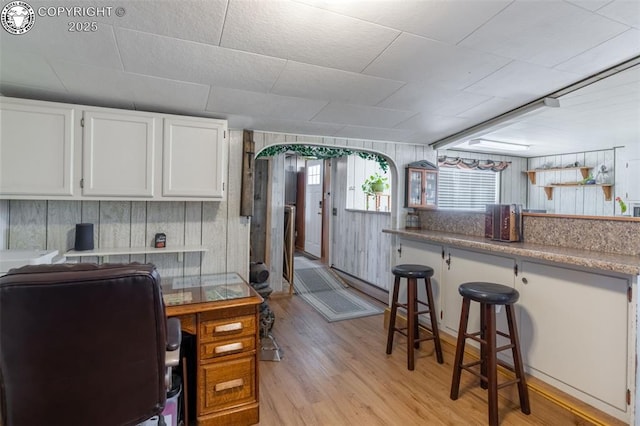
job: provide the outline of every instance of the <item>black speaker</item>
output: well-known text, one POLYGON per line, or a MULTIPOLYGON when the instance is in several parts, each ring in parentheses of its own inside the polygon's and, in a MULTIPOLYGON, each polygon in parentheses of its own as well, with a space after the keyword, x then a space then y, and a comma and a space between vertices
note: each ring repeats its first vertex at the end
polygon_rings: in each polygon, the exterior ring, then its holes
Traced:
POLYGON ((94 249, 93 230, 93 223, 82 223, 76 224, 75 239, 75 244, 74 249, 80 251, 86 250, 90 250, 94 249))

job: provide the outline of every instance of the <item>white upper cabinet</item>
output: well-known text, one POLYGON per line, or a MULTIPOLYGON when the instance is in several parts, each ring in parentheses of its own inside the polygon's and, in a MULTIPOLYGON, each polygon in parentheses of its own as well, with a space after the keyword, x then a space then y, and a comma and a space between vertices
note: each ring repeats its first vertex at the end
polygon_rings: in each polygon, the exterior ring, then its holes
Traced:
POLYGON ((98 111, 84 111, 83 159, 83 183, 82 194, 86 196, 113 197, 133 197, 150 198, 154 196, 155 161, 156 153, 156 118, 150 115, 127 112, 117 113, 98 111))
POLYGON ((225 121, 208 119, 173 117, 166 117, 164 121, 162 191, 163 197, 174 197, 205 198, 215 200, 221 200, 225 198, 225 182, 227 166, 226 155, 226 134, 227 126, 225 121))
POLYGON ((70 106, 36 102, 26 103, 2 98, 0 102, 0 198, 19 198, 25 196, 67 198, 73 195, 74 110, 70 106))
POLYGON ((227 158, 227 124, 224 120, 190 117, 0 97, 0 199, 148 200, 221 201, 226 199, 225 184, 228 169, 227 158))

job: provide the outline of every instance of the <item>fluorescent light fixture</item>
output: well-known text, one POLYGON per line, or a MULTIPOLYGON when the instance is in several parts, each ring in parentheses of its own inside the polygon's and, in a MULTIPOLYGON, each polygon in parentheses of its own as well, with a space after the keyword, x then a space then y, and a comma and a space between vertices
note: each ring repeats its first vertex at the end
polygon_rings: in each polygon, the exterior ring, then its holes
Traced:
POLYGON ((560 105, 559 99, 547 97, 512 110, 494 118, 481 123, 430 144, 434 150, 441 149, 445 149, 462 143, 472 138, 477 138, 490 132, 517 122, 518 118, 537 112, 547 107, 558 108, 560 105))
POLYGON ((524 151, 529 149, 529 145, 520 144, 505 142, 491 140, 485 139, 473 139, 468 142, 469 146, 473 147, 490 149, 512 151, 524 151))

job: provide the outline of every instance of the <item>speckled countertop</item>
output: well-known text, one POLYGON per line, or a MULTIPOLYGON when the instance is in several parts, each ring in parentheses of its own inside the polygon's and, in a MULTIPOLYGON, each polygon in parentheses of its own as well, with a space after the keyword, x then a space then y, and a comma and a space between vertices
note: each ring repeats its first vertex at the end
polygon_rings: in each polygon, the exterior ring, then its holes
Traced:
POLYGON ((491 252, 544 260, 551 262, 570 265, 575 265, 589 268, 615 272, 630 275, 640 275, 640 256, 635 256, 600 252, 522 242, 512 243, 494 241, 480 237, 438 231, 395 229, 386 229, 382 232, 428 242, 434 242, 459 247, 482 250, 491 252))

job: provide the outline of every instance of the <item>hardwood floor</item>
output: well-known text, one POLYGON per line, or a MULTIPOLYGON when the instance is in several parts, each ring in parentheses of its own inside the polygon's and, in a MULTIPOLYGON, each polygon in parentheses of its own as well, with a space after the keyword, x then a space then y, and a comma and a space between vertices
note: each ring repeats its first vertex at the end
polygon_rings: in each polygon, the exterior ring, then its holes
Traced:
MULTIPOLYGON (((382 315, 332 323, 328 323, 312 308, 297 296, 290 297, 277 295, 270 298, 270 304, 277 317, 273 332, 284 354, 281 362, 261 361, 259 366, 260 384, 260 425, 403 425, 482 425, 487 423, 486 393, 477 384, 477 379, 469 374, 463 374, 459 399, 453 402, 449 397, 453 356, 453 348, 443 344, 445 364, 437 364, 431 342, 423 342, 420 350, 416 351, 416 369, 412 372, 406 369, 406 339, 397 333, 392 355, 385 354, 386 338, 382 315)), ((528 416, 521 413, 518 405, 504 398, 514 392, 508 388, 500 390, 500 419, 502 425, 575 425, 608 424, 608 422, 589 422, 533 393, 531 397, 532 414, 528 416)))

